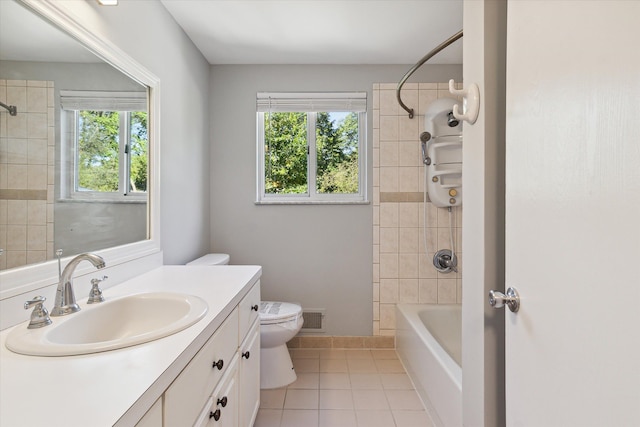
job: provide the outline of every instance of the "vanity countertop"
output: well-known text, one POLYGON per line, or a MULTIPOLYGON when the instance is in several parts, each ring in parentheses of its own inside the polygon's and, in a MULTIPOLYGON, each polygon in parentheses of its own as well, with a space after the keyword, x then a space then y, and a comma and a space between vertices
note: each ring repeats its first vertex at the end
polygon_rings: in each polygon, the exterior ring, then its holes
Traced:
MULTIPOLYGON (((4 427, 17 427, 43 425, 52 427, 134 425, 156 401, 243 297, 260 278, 261 266, 188 266, 163 266, 106 290, 104 294, 107 299, 137 293, 153 291, 179 292, 199 296, 208 303, 208 310, 204 318, 185 330, 158 340, 122 349, 86 355, 59 357, 26 356, 11 352, 5 346, 6 337, 13 327, 0 332, 0 425, 4 427)), ((14 327, 26 328, 27 321, 14 327)), ((83 309, 86 305, 84 301, 79 303, 83 309)), ((45 304, 49 309, 52 301, 45 304)))

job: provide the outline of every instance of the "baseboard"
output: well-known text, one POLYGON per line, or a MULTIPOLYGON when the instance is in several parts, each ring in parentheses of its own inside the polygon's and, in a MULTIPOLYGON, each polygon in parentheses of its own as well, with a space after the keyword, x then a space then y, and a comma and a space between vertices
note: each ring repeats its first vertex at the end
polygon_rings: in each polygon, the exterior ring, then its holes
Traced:
POLYGON ((395 348, 395 336, 326 336, 296 336, 286 344, 290 348, 329 348, 344 349, 387 348, 391 349, 395 348))

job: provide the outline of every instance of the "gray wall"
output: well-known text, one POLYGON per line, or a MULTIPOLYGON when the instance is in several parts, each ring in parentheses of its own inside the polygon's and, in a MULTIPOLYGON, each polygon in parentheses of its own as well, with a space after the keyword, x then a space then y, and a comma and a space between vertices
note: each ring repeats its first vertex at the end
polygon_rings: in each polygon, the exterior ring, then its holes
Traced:
MULTIPOLYGON (((256 93, 260 91, 368 91, 368 179, 369 201, 372 196, 372 84, 379 82, 397 82, 412 65, 386 66, 369 65, 351 66, 323 66, 289 65, 282 66, 228 65, 210 67, 211 197, 211 247, 213 251, 229 253, 233 264, 258 264, 263 266, 262 298, 300 302, 304 308, 326 308, 325 326, 327 335, 372 335, 372 205, 255 205, 256 181, 256 93)), ((423 66, 409 81, 445 81, 451 78, 461 81, 462 66, 423 66)))
POLYGON ((62 2, 64 7, 76 15, 80 21, 94 32, 118 47, 160 78, 161 109, 160 113, 161 165, 160 180, 161 240, 165 264, 177 264, 185 262, 208 250, 209 242, 209 137, 208 133, 209 107, 207 90, 209 73, 208 63, 160 2, 142 1, 127 1, 119 3, 118 7, 101 7, 95 2, 62 2))

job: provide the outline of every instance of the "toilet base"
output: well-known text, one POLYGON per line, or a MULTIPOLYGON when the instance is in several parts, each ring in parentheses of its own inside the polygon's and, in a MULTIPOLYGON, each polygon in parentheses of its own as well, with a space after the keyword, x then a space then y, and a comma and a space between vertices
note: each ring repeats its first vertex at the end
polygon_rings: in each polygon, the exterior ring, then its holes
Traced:
POLYGON ((260 389, 270 389, 284 387, 294 382, 297 378, 289 352, 286 343, 275 347, 265 348, 261 348, 260 361, 260 389))

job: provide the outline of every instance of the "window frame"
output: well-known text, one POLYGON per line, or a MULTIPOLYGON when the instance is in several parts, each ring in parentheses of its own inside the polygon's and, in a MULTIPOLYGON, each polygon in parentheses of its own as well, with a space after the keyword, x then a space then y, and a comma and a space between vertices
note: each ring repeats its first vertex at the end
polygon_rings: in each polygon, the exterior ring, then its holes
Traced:
MULTIPOLYGON (((131 161, 131 157, 127 151, 131 132, 130 128, 132 112, 139 111, 148 112, 147 97, 147 92, 72 91, 61 91, 61 121, 64 125, 61 134, 62 146, 60 168, 61 189, 60 200, 65 201, 86 201, 121 203, 146 203, 148 198, 148 191, 129 191, 129 184, 131 161), (78 155, 79 121, 80 111, 119 111, 119 131, 118 176, 119 190, 114 192, 91 191, 77 191, 78 173, 78 155)), ((147 181, 150 173, 147 169, 147 181)))
POLYGON ((256 130, 257 134, 257 181, 256 204, 368 204, 367 179, 367 92, 326 92, 316 93, 266 92, 257 94, 256 130), (272 112, 294 112, 307 113, 307 183, 308 193, 302 194, 266 194, 265 189, 266 184, 265 169, 265 117, 272 112), (316 188, 317 171, 316 130, 317 114, 321 112, 339 112, 356 113, 358 117, 358 192, 350 194, 338 193, 318 193, 316 188))

